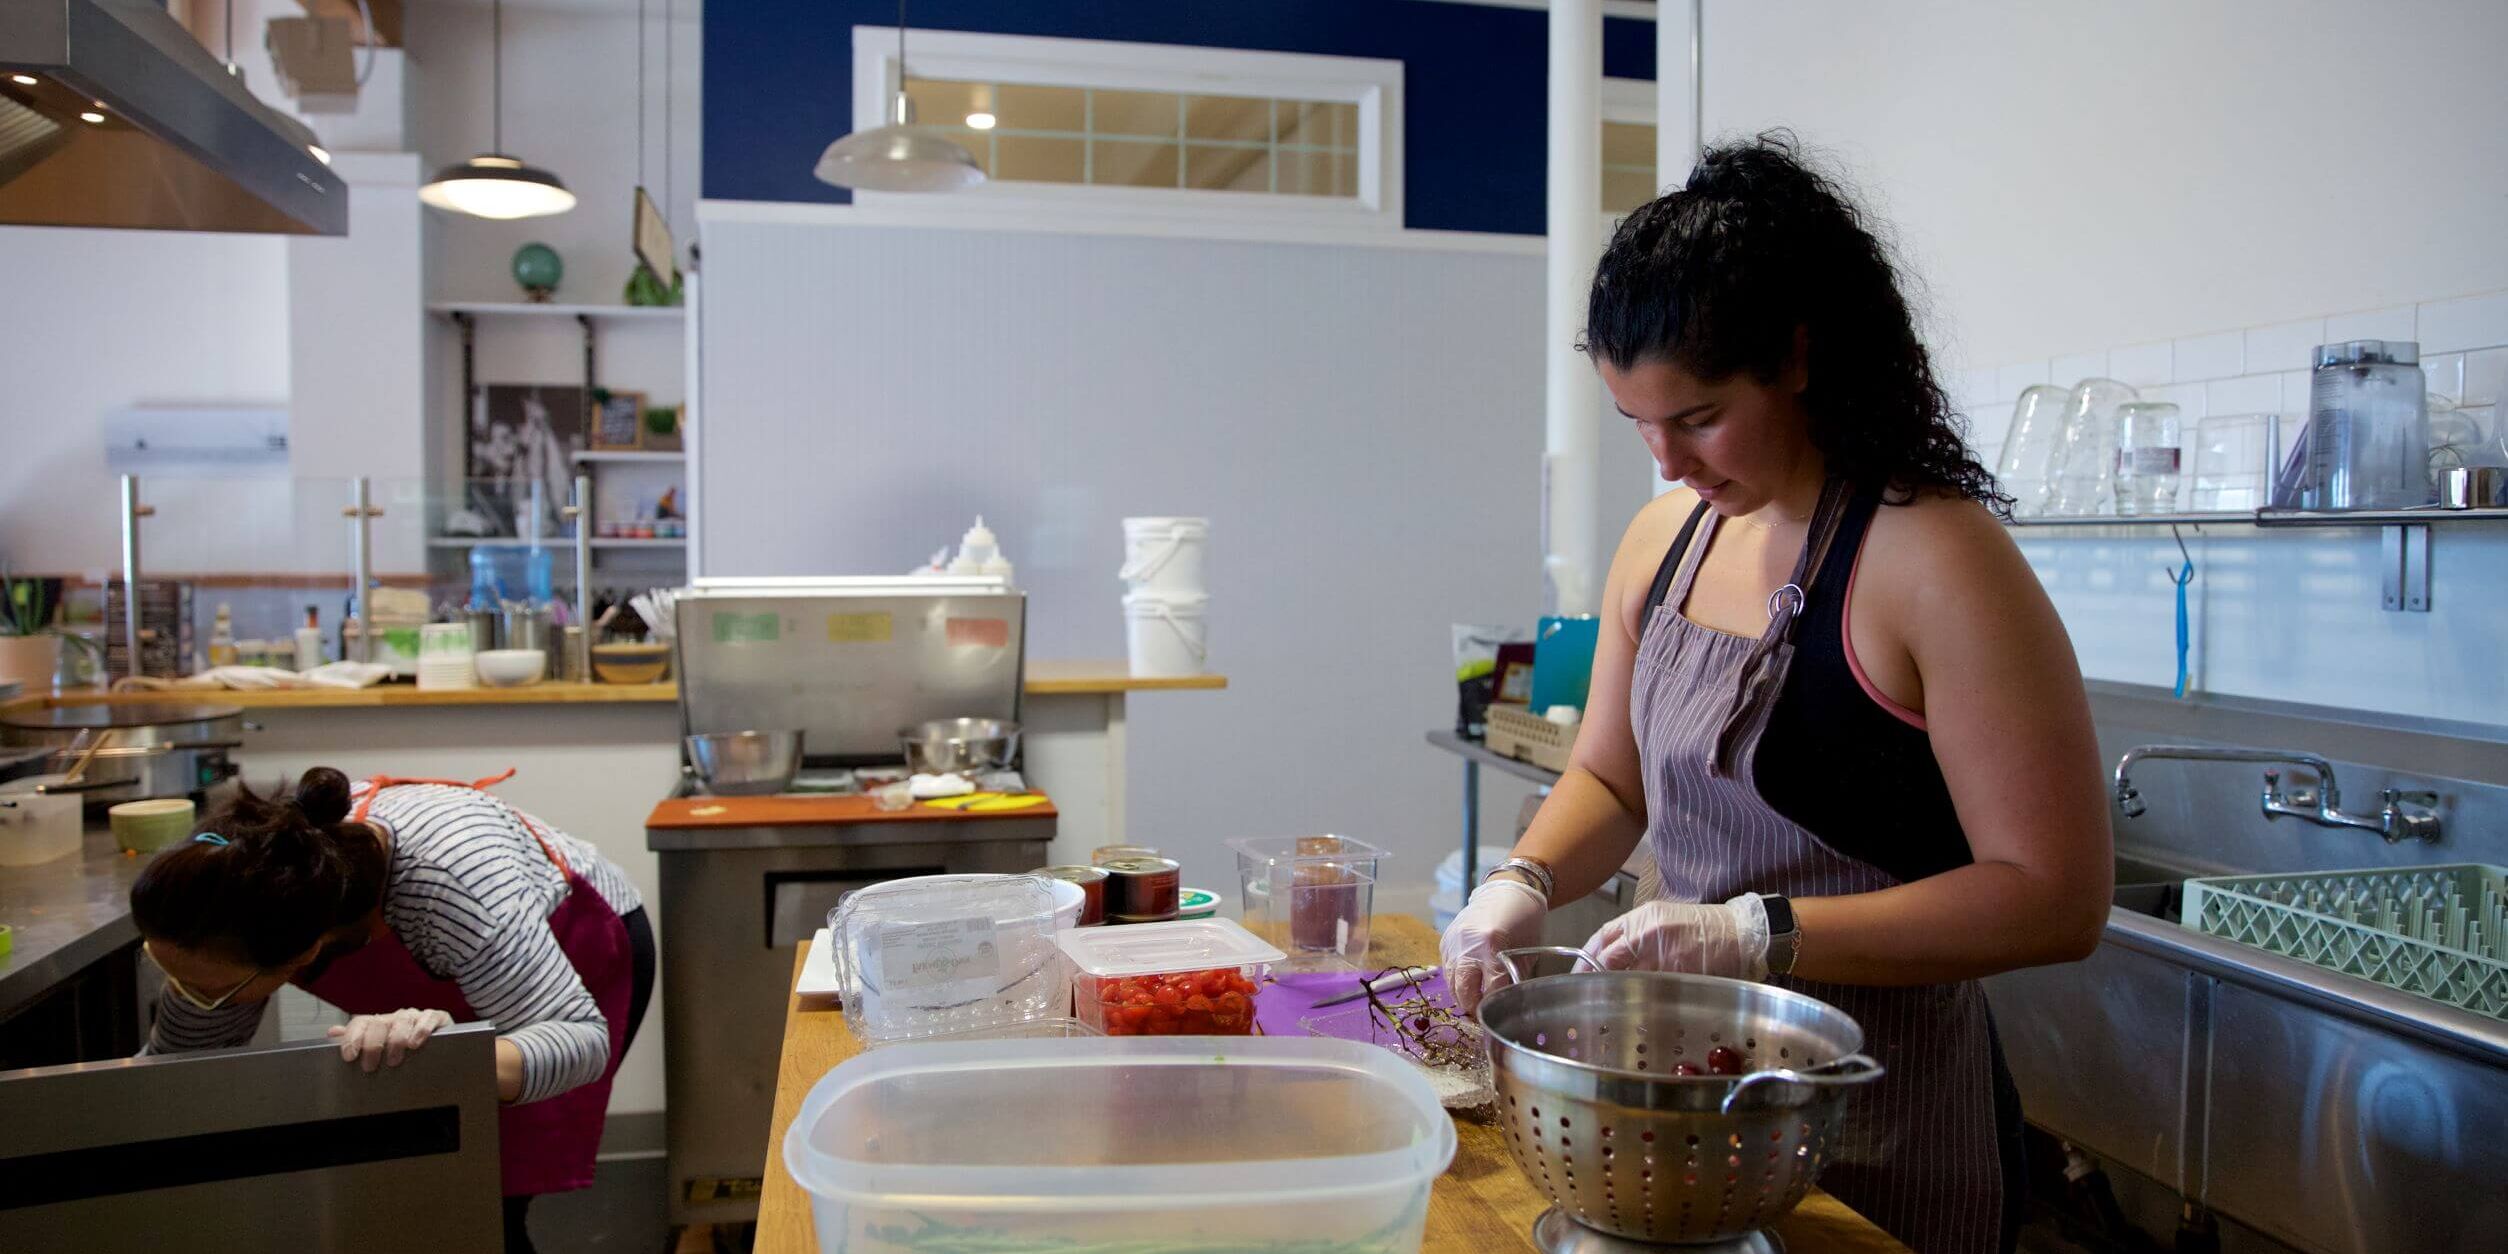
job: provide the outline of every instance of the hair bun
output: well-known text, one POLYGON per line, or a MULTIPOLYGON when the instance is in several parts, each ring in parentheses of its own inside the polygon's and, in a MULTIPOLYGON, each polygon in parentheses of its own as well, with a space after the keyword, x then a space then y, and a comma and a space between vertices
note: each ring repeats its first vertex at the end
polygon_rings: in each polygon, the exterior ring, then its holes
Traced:
POLYGON ((297 781, 293 802, 310 822, 320 827, 336 825, 348 817, 351 804, 350 784, 343 772, 327 767, 317 767, 308 771, 297 781))

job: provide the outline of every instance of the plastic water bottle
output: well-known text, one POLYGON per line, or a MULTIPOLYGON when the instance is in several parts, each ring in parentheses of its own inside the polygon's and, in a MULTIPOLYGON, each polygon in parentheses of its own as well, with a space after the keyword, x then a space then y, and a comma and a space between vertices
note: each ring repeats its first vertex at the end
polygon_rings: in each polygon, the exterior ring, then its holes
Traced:
POLYGON ((2174 509, 2180 477, 2182 446, 2179 406, 2171 403, 2134 401, 2117 407, 2114 488, 2116 513, 2121 516, 2140 516, 2171 513, 2174 509))

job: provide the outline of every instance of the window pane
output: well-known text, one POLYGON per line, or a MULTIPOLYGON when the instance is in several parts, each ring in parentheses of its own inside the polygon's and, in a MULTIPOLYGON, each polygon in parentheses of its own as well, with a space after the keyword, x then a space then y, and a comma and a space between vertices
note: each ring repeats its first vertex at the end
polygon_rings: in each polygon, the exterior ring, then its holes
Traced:
POLYGON ((937 127, 959 127, 973 107, 974 85, 970 83, 919 79, 909 79, 907 85, 907 94, 913 105, 918 123, 937 127))
POLYGON ((1601 149, 1603 165, 1644 166, 1651 170, 1655 159, 1655 127, 1647 124, 1604 122, 1602 126, 1601 149))
POLYGON ((1179 186, 1179 146, 1171 143, 1101 140, 1094 143, 1092 183, 1103 185, 1175 188, 1179 186))
POLYGON ((1082 141, 1074 139, 1044 138, 998 133, 993 142, 997 146, 998 162, 992 176, 1007 181, 1017 181, 1078 184, 1084 181, 1084 147, 1082 141))
POLYGON ((1270 100, 1238 97, 1192 96, 1187 99, 1186 137, 1192 139, 1214 139, 1265 142, 1270 141, 1270 100))
POLYGON ((1615 215, 1624 214, 1653 199, 1656 193, 1651 172, 1634 172, 1606 169, 1602 177, 1602 209, 1607 213, 1615 215))
POLYGON ((1358 106, 1353 103, 1332 103, 1324 106, 1331 127, 1332 143, 1335 147, 1354 151, 1357 146, 1358 106))
POLYGON ((1357 195, 1355 155, 1343 153, 1285 151, 1279 154, 1279 191, 1283 193, 1323 196, 1353 197, 1357 195))
POLYGON ((1279 128, 1278 141, 1283 144, 1326 145, 1330 143, 1330 125, 1324 118, 1324 104, 1284 100, 1278 103, 1279 128))
MULTIPOLYGON (((1175 94, 1098 90, 1093 93, 1093 129, 1094 134, 1170 138, 1178 137, 1179 97, 1175 94)), ((1167 184, 1174 185, 1172 169, 1167 184)))
POLYGON ((1010 130, 1061 132, 1076 135, 1085 128, 1084 92, 1082 88, 1002 84, 995 93, 999 128, 1010 130))
POLYGON ((1270 190, 1271 158, 1265 149, 1228 146, 1188 145, 1186 151, 1186 186, 1193 189, 1265 192, 1270 190))

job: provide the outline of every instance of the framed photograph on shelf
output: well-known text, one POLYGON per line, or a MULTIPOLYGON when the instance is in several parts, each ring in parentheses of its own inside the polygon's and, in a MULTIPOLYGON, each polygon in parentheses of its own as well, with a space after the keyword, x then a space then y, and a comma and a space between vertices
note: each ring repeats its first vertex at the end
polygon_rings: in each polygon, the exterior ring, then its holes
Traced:
POLYGON ((556 536, 559 512, 572 494, 573 455, 585 448, 588 394, 581 386, 533 384, 490 384, 479 387, 469 421, 465 451, 466 511, 476 516, 451 529, 456 534, 525 538, 556 536))
POLYGON ((602 389, 595 392, 589 448, 594 451, 635 451, 643 448, 645 393, 602 389))

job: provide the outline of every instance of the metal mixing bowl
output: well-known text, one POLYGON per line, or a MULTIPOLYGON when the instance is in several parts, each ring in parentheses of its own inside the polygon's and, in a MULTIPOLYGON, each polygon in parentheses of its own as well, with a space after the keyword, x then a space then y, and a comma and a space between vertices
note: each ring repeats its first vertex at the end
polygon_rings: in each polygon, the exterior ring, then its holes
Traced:
POLYGON ((1021 734, 1019 724, 1006 720, 983 718, 962 718, 930 721, 900 730, 899 736, 910 769, 922 773, 970 773, 1008 769, 1016 758, 1021 734))
POLYGON ((801 766, 803 734, 798 731, 750 731, 688 736, 685 742, 697 782, 707 794, 726 796, 770 795, 788 791, 801 766))
MULTIPOLYGON (((1883 1074, 1880 1065, 1860 1053, 1864 1034, 1851 1017, 1816 999, 1764 984, 1675 973, 1598 971, 1533 979, 1493 992, 1480 1006, 1503 1128, 1518 1164, 1566 1217, 1602 1233, 1641 1241, 1694 1243, 1735 1238, 1774 1222, 1800 1204, 1838 1133, 1849 1089, 1883 1074), (1755 1069, 1739 1077, 1672 1075, 1679 1062, 1700 1063, 1719 1044, 1742 1050, 1755 1069)), ((1575 950, 1508 950, 1506 960, 1537 953, 1584 956, 1575 950)))

